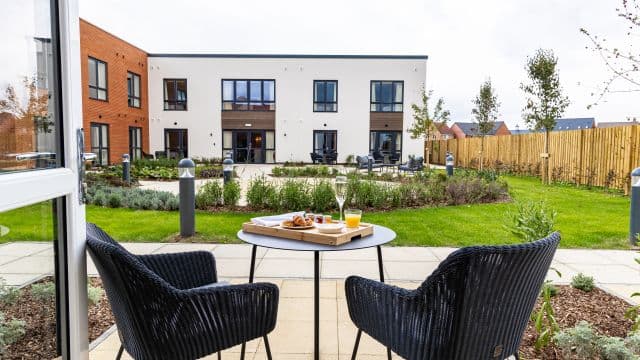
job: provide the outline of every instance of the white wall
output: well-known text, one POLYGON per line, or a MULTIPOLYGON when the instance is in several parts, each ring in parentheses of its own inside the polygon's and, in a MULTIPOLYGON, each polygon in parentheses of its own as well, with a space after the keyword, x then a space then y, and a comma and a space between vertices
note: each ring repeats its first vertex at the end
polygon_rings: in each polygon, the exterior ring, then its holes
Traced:
POLYGON ((423 154, 422 140, 412 140, 406 131, 412 121, 411 104, 419 102, 420 90, 424 85, 426 77, 426 59, 364 59, 334 58, 241 58, 185 57, 149 57, 149 87, 150 151, 164 150, 164 128, 187 128, 189 137, 189 155, 193 157, 218 157, 222 156, 221 111, 221 79, 276 79, 276 161, 310 161, 309 155, 313 146, 313 130, 337 130, 339 162, 343 162, 348 155, 367 155, 369 148, 369 136, 370 80, 404 80, 403 159, 412 154, 423 154), (313 80, 338 80, 338 113, 313 113, 313 80), (188 86, 188 111, 163 111, 163 78, 186 78, 188 86))

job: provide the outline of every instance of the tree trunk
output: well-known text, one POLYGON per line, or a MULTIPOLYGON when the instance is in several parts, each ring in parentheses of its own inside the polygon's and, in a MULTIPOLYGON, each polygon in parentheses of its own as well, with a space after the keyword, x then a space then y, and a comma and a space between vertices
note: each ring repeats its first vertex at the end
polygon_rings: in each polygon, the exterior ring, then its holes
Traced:
POLYGON ((480 159, 479 170, 482 171, 483 169, 483 162, 484 146, 484 142, 485 138, 483 135, 481 138, 481 142, 480 159))
POLYGON ((550 136, 549 130, 545 129, 544 148, 545 157, 543 159, 543 183, 548 184, 552 181, 550 181, 551 178, 549 166, 549 134, 550 136))

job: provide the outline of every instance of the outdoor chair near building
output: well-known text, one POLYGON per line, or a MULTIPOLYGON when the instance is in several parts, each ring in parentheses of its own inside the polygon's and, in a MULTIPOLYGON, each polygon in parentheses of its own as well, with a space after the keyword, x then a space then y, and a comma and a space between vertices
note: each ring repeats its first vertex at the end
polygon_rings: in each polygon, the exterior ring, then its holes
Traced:
POLYGON ((278 306, 278 286, 268 283, 230 285, 218 282, 215 259, 212 253, 203 251, 170 254, 132 255, 95 224, 87 224, 87 239, 88 251, 101 277, 116 323, 122 345, 117 356, 119 360, 124 350, 137 360, 152 359, 197 359, 217 352, 220 360, 220 351, 262 337, 264 341, 267 357, 272 359, 267 335, 275 328, 278 306))
POLYGON ((356 356, 359 342, 363 331, 402 357, 410 360, 419 359, 505 359, 511 356, 517 356, 520 342, 548 271, 560 239, 559 233, 555 233, 546 238, 530 243, 505 246, 478 246, 459 249, 448 256, 430 276, 415 290, 408 290, 356 276, 347 277, 345 288, 349 314, 358 329, 352 359, 356 356))
POLYGON ((362 169, 366 170, 369 169, 369 163, 371 163, 371 168, 372 170, 377 169, 381 169, 383 164, 375 162, 373 156, 369 155, 367 156, 356 156, 356 165, 358 170, 362 170, 362 169))
POLYGON ((398 168, 399 172, 410 172, 412 173, 418 171, 422 171, 424 167, 424 157, 420 156, 417 157, 413 156, 409 156, 407 163, 399 165, 398 168))
POLYGON ((322 164, 335 164, 337 161, 338 154, 334 151, 325 151, 324 153, 320 153, 312 152, 310 154, 311 159, 313 164, 319 163, 322 164))

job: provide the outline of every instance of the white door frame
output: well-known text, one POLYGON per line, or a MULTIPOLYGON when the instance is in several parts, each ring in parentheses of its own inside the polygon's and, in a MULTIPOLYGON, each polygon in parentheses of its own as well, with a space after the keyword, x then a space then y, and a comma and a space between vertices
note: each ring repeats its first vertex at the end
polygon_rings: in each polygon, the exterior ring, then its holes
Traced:
MULTIPOLYGON (((60 64, 58 76, 62 87, 59 97, 62 108, 62 128, 58 127, 63 135, 64 168, 29 171, 0 175, 0 212, 56 198, 63 198, 64 209, 60 209, 65 215, 65 224, 59 224, 65 237, 59 239, 58 258, 61 296, 60 319, 69 326, 62 328, 62 353, 64 359, 88 359, 87 283, 85 239, 85 206, 80 204, 78 173, 78 152, 76 136, 77 130, 82 128, 82 103, 80 60, 80 44, 78 6, 77 0, 55 0, 52 4, 58 3, 57 11, 57 36, 53 32, 52 41, 59 41, 60 64)), ((54 22, 56 17, 51 17, 54 22)))

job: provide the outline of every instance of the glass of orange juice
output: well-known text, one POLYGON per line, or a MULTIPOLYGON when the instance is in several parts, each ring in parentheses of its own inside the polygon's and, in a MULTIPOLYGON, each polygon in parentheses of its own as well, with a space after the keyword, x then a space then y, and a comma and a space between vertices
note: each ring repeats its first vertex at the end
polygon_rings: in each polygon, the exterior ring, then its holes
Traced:
POLYGON ((355 228, 359 227, 361 219, 362 213, 362 211, 358 209, 347 209, 344 211, 345 217, 345 223, 347 228, 355 228))

